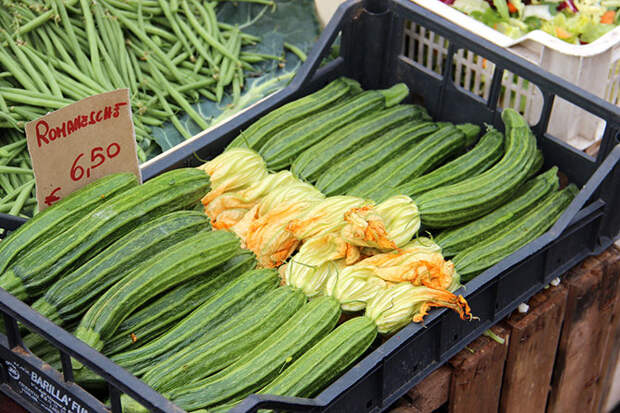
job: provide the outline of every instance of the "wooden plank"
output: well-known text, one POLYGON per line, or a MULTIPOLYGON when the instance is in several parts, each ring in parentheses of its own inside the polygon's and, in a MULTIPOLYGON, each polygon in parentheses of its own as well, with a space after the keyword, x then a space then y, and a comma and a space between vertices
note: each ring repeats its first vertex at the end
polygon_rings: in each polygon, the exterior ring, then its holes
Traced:
POLYGON ((547 413, 594 412, 598 409, 602 389, 601 380, 603 373, 603 366, 607 364, 604 353, 614 326, 611 325, 618 288, 618 275, 611 272, 603 262, 607 257, 604 253, 602 256, 589 258, 569 272, 567 279, 568 294, 564 324, 561 335, 555 367, 552 378, 552 386, 547 413))
POLYGON ((508 346, 509 333, 507 329, 501 326, 492 327, 493 332, 508 341, 504 344, 500 344, 485 336, 480 337, 473 341, 468 347, 457 354, 449 363, 453 368, 448 405, 449 413, 468 413, 472 412, 481 413, 494 413, 498 411, 502 378, 508 346))
POLYGON ((431 413, 446 403, 448 399, 452 371, 451 367, 444 365, 432 373, 420 383, 412 388, 396 405, 396 407, 389 412, 391 413, 431 413))
POLYGON ((510 342, 503 379, 502 391, 499 411, 503 413, 544 412, 548 396, 555 357, 565 310, 568 291, 562 284, 556 287, 551 287, 534 296, 528 303, 530 310, 524 314, 517 312, 513 313, 505 322, 510 331, 510 342))
MULTIPOLYGON (((618 363, 618 358, 620 351, 620 283, 618 283, 618 291, 616 294, 612 318, 609 324, 611 329, 608 337, 608 341, 603 353, 603 378, 601 381, 601 393, 598 411, 605 411, 611 388, 618 363)), ((609 271, 611 276, 616 278, 620 277, 620 249, 612 247, 601 258, 605 271, 609 271)))
POLYGON ((407 395, 412 406, 422 413, 428 413, 432 412, 440 407, 448 401, 449 392, 452 373, 452 369, 447 366, 442 366, 431 374, 422 382, 410 390, 407 395))

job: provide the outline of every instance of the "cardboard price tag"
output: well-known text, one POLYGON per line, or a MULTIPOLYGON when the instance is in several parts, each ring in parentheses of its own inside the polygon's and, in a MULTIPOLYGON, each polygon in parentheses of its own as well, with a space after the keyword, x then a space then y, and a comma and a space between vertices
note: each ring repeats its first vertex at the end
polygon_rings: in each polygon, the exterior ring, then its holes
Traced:
POLYGON ((40 210, 44 209, 83 186, 111 173, 126 172, 134 173, 140 179, 133 122, 128 89, 121 89, 86 98, 26 124, 26 136, 35 176, 37 201, 40 210))

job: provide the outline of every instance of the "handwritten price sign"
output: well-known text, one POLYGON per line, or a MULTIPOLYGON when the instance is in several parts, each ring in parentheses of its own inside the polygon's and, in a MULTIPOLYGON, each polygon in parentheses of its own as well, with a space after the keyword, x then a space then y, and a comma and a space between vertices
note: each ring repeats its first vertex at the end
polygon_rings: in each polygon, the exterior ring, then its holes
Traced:
POLYGON ((32 160, 36 183, 38 204, 40 211, 44 209, 88 183, 109 174, 119 172, 132 172, 140 179, 135 139, 128 89, 122 89, 87 98, 58 110, 26 124, 27 143, 32 160))

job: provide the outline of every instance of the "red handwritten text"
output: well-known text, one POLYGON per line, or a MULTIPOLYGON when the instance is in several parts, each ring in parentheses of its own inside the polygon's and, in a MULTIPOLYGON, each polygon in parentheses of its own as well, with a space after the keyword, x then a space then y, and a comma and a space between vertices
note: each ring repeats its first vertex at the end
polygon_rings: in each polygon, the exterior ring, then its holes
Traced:
POLYGON ((60 138, 64 138, 81 129, 112 118, 118 118, 120 115, 120 108, 128 104, 127 102, 120 102, 113 105, 109 105, 98 111, 91 111, 90 114, 79 115, 72 119, 63 122, 59 125, 55 126, 51 126, 44 120, 38 121, 35 126, 37 143, 39 148, 44 144, 48 144, 60 138))
POLYGON ((92 170, 98 167, 108 160, 115 158, 120 152, 121 148, 118 142, 113 142, 104 149, 103 147, 95 147, 90 150, 90 160, 89 165, 84 167, 79 163, 86 154, 81 153, 76 157, 70 170, 70 178, 74 181, 78 181, 85 176, 89 178, 92 170))

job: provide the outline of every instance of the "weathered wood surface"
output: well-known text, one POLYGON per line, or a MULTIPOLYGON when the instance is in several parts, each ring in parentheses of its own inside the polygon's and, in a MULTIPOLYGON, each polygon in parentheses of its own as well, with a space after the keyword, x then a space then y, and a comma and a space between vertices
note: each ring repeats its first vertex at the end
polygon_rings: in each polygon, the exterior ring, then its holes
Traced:
POLYGON ((619 286, 618 265, 614 263, 617 250, 611 249, 597 257, 589 258, 571 270, 566 278, 568 293, 566 311, 552 381, 552 388, 547 409, 548 413, 595 412, 599 410, 604 378, 611 354, 613 337, 617 328, 614 324, 615 314, 615 306, 619 286))
POLYGON ((550 383, 567 300, 567 289, 561 285, 555 287, 551 287, 534 296, 528 303, 530 309, 525 315, 515 311, 505 322, 510 331, 510 343, 504 372, 500 406, 500 412, 505 413, 538 412, 544 412, 550 388, 550 383))
POLYGON ((510 338, 508 330, 499 325, 492 328, 493 332, 500 337, 504 338, 506 342, 501 344, 485 336, 480 337, 472 342, 468 347, 460 352, 447 363, 453 368, 453 374, 451 380, 448 407, 449 413, 468 413, 472 412, 483 413, 494 413, 498 411, 503 372, 510 338))

